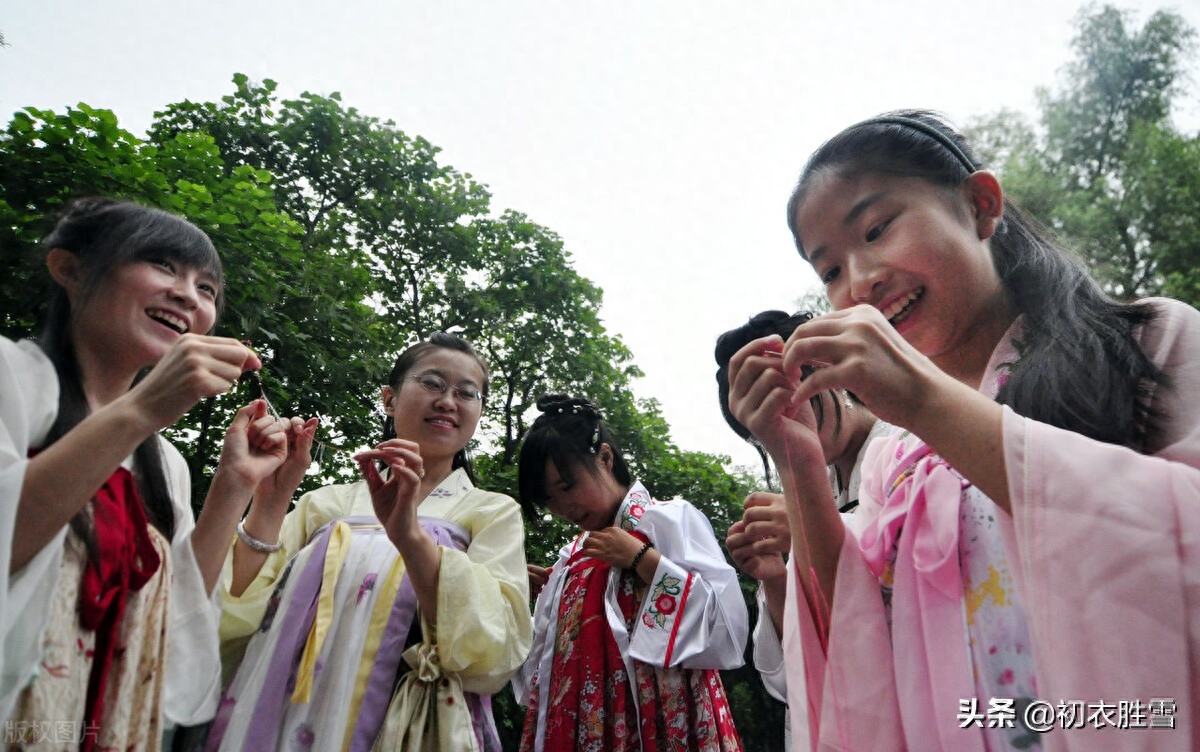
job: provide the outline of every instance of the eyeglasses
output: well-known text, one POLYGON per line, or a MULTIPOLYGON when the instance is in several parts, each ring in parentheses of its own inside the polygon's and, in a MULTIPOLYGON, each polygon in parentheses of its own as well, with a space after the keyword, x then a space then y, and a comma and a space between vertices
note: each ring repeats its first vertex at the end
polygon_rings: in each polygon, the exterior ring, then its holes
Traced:
POLYGON ((473 385, 452 386, 442 377, 433 373, 406 377, 418 382, 424 389, 432 393, 444 394, 450 389, 456 398, 464 402, 481 402, 483 398, 481 391, 473 385))

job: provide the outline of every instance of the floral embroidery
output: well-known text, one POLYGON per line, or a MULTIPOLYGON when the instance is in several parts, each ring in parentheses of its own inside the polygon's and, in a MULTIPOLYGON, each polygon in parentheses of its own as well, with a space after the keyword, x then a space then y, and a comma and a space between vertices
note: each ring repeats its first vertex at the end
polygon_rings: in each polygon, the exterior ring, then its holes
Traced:
POLYGON ((620 527, 627 530, 636 530, 640 520, 644 515, 646 507, 653 503, 652 499, 636 491, 632 491, 627 498, 628 503, 624 507, 621 512, 621 516, 619 524, 620 527))
POLYGON ((668 617, 677 610, 677 597, 682 591, 681 580, 669 574, 665 574, 654 586, 651 595, 652 602, 642 620, 648 628, 665 627, 668 617))

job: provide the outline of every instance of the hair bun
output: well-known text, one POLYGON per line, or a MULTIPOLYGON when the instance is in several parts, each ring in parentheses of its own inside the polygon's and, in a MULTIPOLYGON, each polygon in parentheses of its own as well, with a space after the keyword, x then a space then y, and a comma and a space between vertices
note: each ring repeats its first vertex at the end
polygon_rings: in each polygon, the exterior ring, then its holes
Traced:
POLYGON ((580 414, 590 417, 601 418, 598 406, 586 398, 559 394, 548 394, 539 398, 536 403, 537 409, 545 415, 580 414))

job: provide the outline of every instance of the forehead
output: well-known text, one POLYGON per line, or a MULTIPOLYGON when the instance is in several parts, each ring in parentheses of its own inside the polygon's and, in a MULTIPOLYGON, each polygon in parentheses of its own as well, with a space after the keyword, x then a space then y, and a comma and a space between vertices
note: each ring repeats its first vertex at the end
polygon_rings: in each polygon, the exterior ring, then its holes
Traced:
POLYGON ((482 368, 474 358, 466 353, 439 347, 428 352, 418 360, 412 369, 411 376, 435 370, 448 380, 455 383, 470 382, 480 385, 484 383, 484 376, 482 368))

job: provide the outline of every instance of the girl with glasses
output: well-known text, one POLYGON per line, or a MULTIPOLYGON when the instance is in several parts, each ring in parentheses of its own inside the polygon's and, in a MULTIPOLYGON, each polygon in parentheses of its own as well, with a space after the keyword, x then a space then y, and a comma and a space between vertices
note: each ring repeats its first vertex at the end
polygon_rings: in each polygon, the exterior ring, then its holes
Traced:
POLYGON ((490 698, 510 677, 528 653, 531 630, 521 511, 512 498, 477 488, 466 448, 478 426, 489 380, 486 366, 465 339, 438 332, 401 353, 380 396, 386 414, 382 443, 355 456, 363 477, 356 483, 324 487, 300 497, 291 513, 287 508, 309 464, 315 421, 291 420, 295 450, 278 472, 259 485, 228 556, 222 582, 223 609, 221 634, 229 668, 236 669, 208 739, 208 749, 416 749, 499 750, 490 698))

